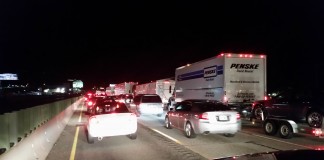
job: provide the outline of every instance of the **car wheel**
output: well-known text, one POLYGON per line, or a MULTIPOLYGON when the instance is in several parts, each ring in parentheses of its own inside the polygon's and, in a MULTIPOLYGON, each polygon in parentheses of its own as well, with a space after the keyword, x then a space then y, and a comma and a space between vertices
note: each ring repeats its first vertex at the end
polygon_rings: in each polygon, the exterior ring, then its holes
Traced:
POLYGON ((232 133, 225 133, 224 136, 227 137, 234 137, 236 135, 232 133))
POLYGON ((93 138, 87 129, 87 140, 89 144, 93 144, 95 139, 94 136, 93 138))
POLYGON ((165 126, 167 129, 171 129, 171 127, 172 129, 171 124, 168 117, 166 117, 165 120, 165 126))
POLYGON ((307 116, 307 122, 310 127, 313 127, 320 128, 322 124, 323 116, 322 114, 316 111, 314 111, 310 112, 307 116))
POLYGON ((185 126, 185 133, 186 137, 191 138, 195 138, 196 136, 195 132, 194 131, 190 122, 187 122, 185 126))
POLYGON ((257 119, 263 120, 262 119, 263 116, 263 119, 265 119, 265 115, 263 109, 262 110, 261 106, 256 106, 256 107, 253 112, 253 116, 257 119))
POLYGON ((280 137, 287 139, 292 138, 293 134, 293 131, 291 125, 288 123, 285 122, 281 124, 280 123, 279 132, 280 137))
POLYGON ((131 140, 135 140, 137 137, 137 132, 134 133, 129 135, 129 137, 131 140))
POLYGON ((271 120, 266 120, 264 124, 264 130, 267 135, 275 135, 277 131, 277 128, 275 122, 271 120))
POLYGON ((161 117, 163 115, 161 114, 157 114, 158 117, 161 117))

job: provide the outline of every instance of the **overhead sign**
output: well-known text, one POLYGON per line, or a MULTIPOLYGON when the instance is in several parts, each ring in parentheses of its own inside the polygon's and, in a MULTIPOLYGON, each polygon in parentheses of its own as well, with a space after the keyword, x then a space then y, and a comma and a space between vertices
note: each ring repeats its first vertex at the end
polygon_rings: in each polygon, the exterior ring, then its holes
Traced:
POLYGON ((83 82, 80 80, 75 80, 77 81, 73 81, 72 87, 75 88, 83 88, 83 82))
POLYGON ((0 80, 18 80, 18 78, 17 74, 7 73, 3 73, 5 74, 0 74, 0 80))

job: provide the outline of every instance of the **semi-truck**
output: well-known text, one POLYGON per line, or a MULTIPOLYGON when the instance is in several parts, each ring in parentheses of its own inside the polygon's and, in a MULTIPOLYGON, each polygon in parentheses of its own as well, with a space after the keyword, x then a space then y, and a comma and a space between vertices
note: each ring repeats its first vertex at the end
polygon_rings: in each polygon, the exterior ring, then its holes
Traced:
POLYGON ((114 95, 129 94, 133 94, 135 85, 136 85, 136 82, 122 82, 124 83, 119 83, 111 86, 113 86, 113 93, 114 95))
POLYGON ((135 88, 136 88, 135 90, 136 94, 155 94, 159 95, 162 100, 162 102, 165 106, 167 104, 169 100, 173 93, 175 84, 175 80, 172 78, 164 78, 166 79, 162 79, 146 83, 141 84, 137 84, 135 88))
POLYGON ((199 99, 216 100, 232 106, 238 106, 234 109, 245 112, 244 108, 251 106, 253 101, 265 99, 267 95, 267 77, 266 70, 267 68, 266 55, 260 54, 221 53, 219 55, 206 59, 190 64, 176 68, 175 73, 175 102, 180 102, 187 99, 199 99))

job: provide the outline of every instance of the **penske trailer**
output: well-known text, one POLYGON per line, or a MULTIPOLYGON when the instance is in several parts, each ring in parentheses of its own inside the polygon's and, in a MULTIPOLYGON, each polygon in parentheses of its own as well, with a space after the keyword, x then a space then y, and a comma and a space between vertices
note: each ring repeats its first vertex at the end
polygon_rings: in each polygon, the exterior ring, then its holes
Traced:
POLYGON ((252 102, 256 100, 262 100, 266 98, 267 90, 266 55, 257 54, 242 54, 226 53, 197 62, 176 68, 175 73, 175 102, 180 102, 187 99, 203 99, 220 101, 226 104, 232 104, 240 109, 244 106, 251 106, 252 102))

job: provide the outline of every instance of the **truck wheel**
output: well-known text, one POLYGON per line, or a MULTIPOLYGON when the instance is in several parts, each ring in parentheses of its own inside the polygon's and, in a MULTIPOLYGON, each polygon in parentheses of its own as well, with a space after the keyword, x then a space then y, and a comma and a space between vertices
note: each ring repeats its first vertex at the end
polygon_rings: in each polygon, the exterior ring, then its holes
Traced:
POLYGON ((310 127, 313 127, 320 128, 322 124, 323 116, 323 115, 316 111, 313 111, 308 114, 307 115, 307 122, 310 127))
POLYGON ((280 124, 279 129, 279 134, 281 138, 289 139, 293 137, 293 130, 290 124, 285 122, 284 122, 280 124))
POLYGON ((275 135, 277 131, 277 127, 275 122, 272 120, 266 120, 264 123, 264 130, 267 135, 275 135))

